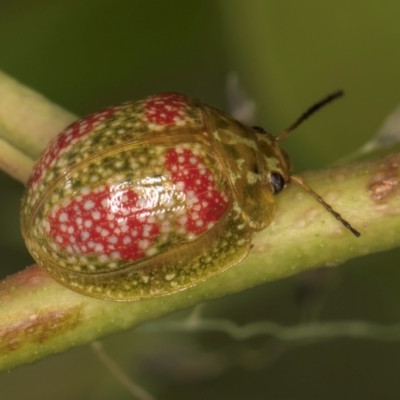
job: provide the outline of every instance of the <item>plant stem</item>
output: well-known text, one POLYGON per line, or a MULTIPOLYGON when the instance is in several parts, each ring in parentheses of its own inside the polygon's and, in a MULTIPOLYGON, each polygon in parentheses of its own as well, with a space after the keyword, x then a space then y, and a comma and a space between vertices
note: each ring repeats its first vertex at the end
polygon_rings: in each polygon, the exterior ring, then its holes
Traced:
POLYGON ((400 154, 394 154, 381 159, 302 175, 312 188, 329 202, 361 232, 361 237, 357 239, 318 203, 299 187, 291 185, 277 196, 278 211, 272 224, 265 230, 255 235, 253 249, 245 260, 211 280, 176 294, 151 300, 122 303, 100 300, 84 296, 65 288, 56 282, 37 266, 33 266, 0 282, 0 370, 6 370, 92 341, 113 333, 134 327, 144 322, 193 305, 241 291, 251 287, 321 266, 335 266, 352 258, 396 247, 400 241, 400 198, 398 184, 400 180, 400 154))
POLYGON ((0 168, 24 184, 28 178, 34 162, 43 151, 49 141, 70 123, 77 119, 75 115, 51 102, 40 94, 27 87, 0 71, 0 168))

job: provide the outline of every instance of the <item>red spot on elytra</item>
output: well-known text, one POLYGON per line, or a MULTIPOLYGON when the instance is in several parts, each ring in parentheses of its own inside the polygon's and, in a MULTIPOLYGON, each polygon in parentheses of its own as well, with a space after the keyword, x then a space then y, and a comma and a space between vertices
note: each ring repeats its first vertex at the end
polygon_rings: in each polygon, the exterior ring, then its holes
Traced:
POLYGON ((51 236, 57 244, 71 253, 76 255, 93 253, 106 255, 113 259, 134 260, 144 257, 146 250, 150 248, 154 240, 159 235, 159 228, 157 224, 147 221, 152 211, 138 205, 139 196, 131 190, 110 191, 108 187, 79 197, 70 202, 67 206, 61 208, 51 215, 49 219, 51 236))
POLYGON ((209 227, 208 225, 218 222, 227 209, 229 204, 227 196, 222 192, 218 191, 212 171, 204 165, 204 160, 200 157, 196 155, 189 149, 185 149, 178 151, 175 149, 171 149, 167 152, 166 159, 166 167, 171 172, 172 179, 178 190, 182 190, 185 194, 188 205, 185 226, 186 230, 197 235, 205 232, 209 227))
POLYGON ((149 98, 146 103, 144 109, 146 117, 149 123, 153 123, 159 125, 168 125, 176 123, 185 119, 185 113, 188 103, 188 99, 186 96, 176 93, 161 93, 163 94, 156 95, 149 98))
POLYGON ((49 145, 38 161, 30 178, 28 183, 28 187, 32 184, 38 183, 47 172, 52 162, 58 157, 61 152, 74 144, 76 140, 88 133, 98 124, 111 117, 116 111, 117 107, 111 107, 92 114, 74 122, 58 135, 49 145))
MULTIPOLYGON (((50 234, 52 240, 69 253, 76 255, 95 254, 109 256, 104 262, 111 260, 136 260, 157 253, 157 241, 161 233, 161 221, 170 222, 172 235, 180 234, 184 238, 185 232, 199 235, 210 229, 210 225, 217 223, 228 208, 229 203, 226 193, 218 189, 212 171, 205 166, 203 158, 194 154, 191 149, 173 148, 167 151, 165 158, 165 166, 169 172, 176 191, 184 194, 182 203, 177 207, 166 208, 160 220, 157 216, 163 201, 157 190, 148 192, 148 196, 139 195, 131 189, 113 189, 109 187, 98 188, 72 199, 66 206, 55 209, 49 216, 50 234), (152 192, 157 194, 152 198, 152 192)), ((165 243, 169 240, 164 236, 161 242, 165 243)), ((171 240, 178 240, 173 235, 171 240)))

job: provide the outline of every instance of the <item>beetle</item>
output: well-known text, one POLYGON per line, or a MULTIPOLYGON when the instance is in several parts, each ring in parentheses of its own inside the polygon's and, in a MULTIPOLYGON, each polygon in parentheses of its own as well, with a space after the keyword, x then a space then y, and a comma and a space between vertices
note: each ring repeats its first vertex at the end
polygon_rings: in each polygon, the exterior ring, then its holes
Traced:
POLYGON ((355 235, 360 236, 358 232, 304 183, 300 177, 292 176, 289 158, 279 145, 299 124, 324 105, 341 96, 343 92, 335 92, 312 107, 281 134, 275 137, 260 128, 246 126, 224 113, 199 101, 178 93, 162 93, 139 101, 129 102, 99 111, 75 122, 58 135, 49 145, 37 162, 28 181, 21 208, 21 227, 28 249, 37 263, 65 286, 90 296, 119 301, 146 299, 175 293, 209 279, 244 259, 251 247, 253 233, 265 229, 273 220, 276 208, 275 196, 292 180, 310 193, 355 235))

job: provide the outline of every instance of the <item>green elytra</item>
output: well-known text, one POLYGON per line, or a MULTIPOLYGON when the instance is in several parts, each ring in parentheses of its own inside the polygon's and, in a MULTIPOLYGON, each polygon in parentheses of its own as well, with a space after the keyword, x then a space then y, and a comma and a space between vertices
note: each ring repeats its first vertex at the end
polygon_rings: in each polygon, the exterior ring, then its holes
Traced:
MULTIPOLYGON (((106 118, 103 124, 92 128, 75 144, 52 159, 52 148, 46 152, 35 168, 23 200, 21 226, 28 248, 36 261, 56 279, 68 287, 84 294, 109 300, 126 301, 158 297, 181 291, 211 278, 245 258, 251 247, 252 233, 266 228, 273 220, 276 207, 274 196, 291 180, 303 186, 354 234, 358 233, 297 177, 290 176, 290 163, 286 153, 279 148, 278 141, 284 139, 288 133, 317 109, 340 95, 336 92, 309 110, 290 127, 277 137, 243 125, 224 113, 181 95, 169 94, 154 96, 139 102, 127 103, 115 108, 115 115, 106 118), (69 206, 89 193, 100 193, 106 185, 115 196, 107 199, 114 201, 121 185, 142 194, 150 193, 147 189, 162 195, 167 201, 158 200, 153 212, 163 217, 155 223, 169 222, 169 234, 153 238, 154 244, 135 260, 129 260, 117 251, 107 254, 95 247, 93 252, 85 252, 86 243, 75 243, 80 236, 72 237, 70 245, 63 247, 61 238, 51 234, 51 221, 57 216, 68 219, 69 206), (197 235, 178 232, 182 227, 175 222, 180 210, 189 211, 187 193, 171 180, 171 171, 165 171, 163 161, 170 149, 182 152, 189 151, 202 160, 201 171, 212 177, 216 192, 226 199, 227 206, 223 214, 197 235), (143 109, 147 104, 156 100, 164 101, 170 107, 171 98, 183 107, 177 123, 166 126, 144 120, 143 109), (112 171, 115 165, 123 165, 122 169, 112 171), (139 167, 134 170, 129 168, 134 164, 139 167), (153 182, 148 189, 149 181, 153 182), (136 171, 141 171, 138 177, 136 171)), ((86 125, 90 117, 80 120, 80 126, 86 125)), ((100 216, 102 210, 95 210, 100 216)))

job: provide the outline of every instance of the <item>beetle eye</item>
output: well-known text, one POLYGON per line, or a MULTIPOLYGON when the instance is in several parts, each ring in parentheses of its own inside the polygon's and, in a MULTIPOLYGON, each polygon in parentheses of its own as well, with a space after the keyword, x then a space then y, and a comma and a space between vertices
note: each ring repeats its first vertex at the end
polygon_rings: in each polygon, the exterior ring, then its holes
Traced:
POLYGON ((277 174, 276 172, 271 174, 271 182, 274 190, 274 194, 277 194, 282 191, 285 185, 285 181, 283 177, 278 172, 277 174))

